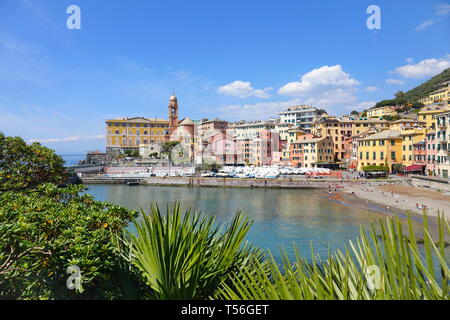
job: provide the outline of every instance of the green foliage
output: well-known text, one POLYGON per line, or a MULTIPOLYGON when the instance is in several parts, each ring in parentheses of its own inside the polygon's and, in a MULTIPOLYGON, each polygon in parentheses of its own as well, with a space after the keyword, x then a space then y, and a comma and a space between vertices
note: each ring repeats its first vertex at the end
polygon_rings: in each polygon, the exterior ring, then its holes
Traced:
POLYGON ((403 111, 407 111, 411 109, 417 109, 424 105, 417 101, 427 96, 432 92, 436 90, 438 85, 442 83, 450 80, 450 68, 447 68, 446 70, 427 81, 416 87, 404 93, 400 91, 395 94, 396 99, 385 100, 378 102, 375 107, 387 106, 396 105, 402 105, 406 107, 403 111))
POLYGON ((217 171, 221 169, 224 166, 215 162, 212 163, 204 163, 198 167, 198 170, 205 171, 217 171))
POLYGON ((286 253, 282 252, 282 268, 279 267, 272 257, 270 265, 270 273, 266 273, 267 267, 259 264, 256 271, 248 267, 235 274, 231 286, 224 283, 219 295, 222 299, 239 300, 286 300, 290 299, 303 300, 417 300, 449 299, 449 291, 450 269, 447 261, 444 237, 450 233, 450 226, 447 220, 439 216, 438 223, 439 234, 437 240, 432 238, 425 214, 423 226, 424 234, 423 247, 418 245, 412 225, 411 219, 409 215, 408 237, 404 237, 405 231, 398 217, 380 220, 378 226, 372 225, 368 233, 362 229, 356 245, 351 241, 344 251, 338 250, 323 261, 312 252, 310 262, 296 250, 296 262, 290 262, 286 253), (381 230, 381 234, 377 236, 377 229, 381 230))
POLYGON ((392 121, 396 121, 400 119, 401 117, 398 115, 386 115, 382 117, 383 120, 392 121))
POLYGON ((170 141, 168 142, 164 142, 162 145, 162 152, 166 153, 170 153, 174 147, 178 145, 179 143, 179 141, 170 141))
POLYGON ((73 186, 61 188, 51 184, 42 184, 35 189, 23 193, 15 192, 6 192, 0 195, 0 297, 19 299, 111 298, 122 297, 115 272, 117 270, 114 235, 121 233, 123 229, 135 215, 133 211, 104 202, 95 201, 91 195, 80 195, 83 186, 73 186), (69 276, 66 271, 71 264, 79 267, 82 275, 83 294, 66 289, 66 281, 69 276))
POLYGON ((399 91, 395 93, 395 98, 397 99, 402 98, 406 95, 405 94, 403 91, 399 91))
POLYGON ((132 157, 136 158, 139 157, 139 151, 137 150, 128 150, 130 149, 126 150, 125 149, 124 154, 128 157, 132 157))
POLYGON ((359 114, 359 112, 355 110, 354 110, 352 111, 351 111, 350 115, 358 116, 359 114))
POLYGON ((43 146, 36 142, 29 145, 20 137, 7 137, 0 131, 0 192, 14 190, 24 190, 31 189, 42 183, 48 182, 58 184, 63 183, 66 177, 63 159, 55 154, 54 151, 43 146))
POLYGON ((192 214, 189 209, 182 215, 178 202, 171 208, 167 208, 167 214, 164 218, 156 204, 152 208, 150 215, 143 214, 142 220, 135 221, 136 232, 126 232, 123 239, 123 247, 128 248, 125 252, 124 259, 137 268, 148 286, 148 297, 155 299, 206 299, 214 297, 220 284, 227 281, 230 274, 238 271, 242 268, 251 266, 255 260, 261 259, 261 252, 243 244, 244 238, 252 224, 238 213, 227 228, 214 224, 214 216, 196 213, 192 214))
POLYGON ((428 95, 432 92, 436 90, 438 85, 442 83, 450 80, 450 68, 447 69, 418 86, 410 90, 405 93, 405 97, 410 101, 416 101, 428 95))
POLYGON ((384 166, 380 166, 372 165, 371 166, 367 166, 363 167, 363 171, 365 172, 369 172, 384 171, 388 171, 388 168, 384 166))
POLYGON ((161 144, 161 154, 163 154, 167 155, 168 158, 171 159, 171 153, 174 148, 179 144, 179 141, 168 141, 170 142, 165 142, 161 144))
POLYGON ((393 99, 383 100, 377 103, 373 108, 383 107, 386 106, 400 106, 405 105, 408 101, 407 99, 403 97, 404 98, 397 98, 393 99))

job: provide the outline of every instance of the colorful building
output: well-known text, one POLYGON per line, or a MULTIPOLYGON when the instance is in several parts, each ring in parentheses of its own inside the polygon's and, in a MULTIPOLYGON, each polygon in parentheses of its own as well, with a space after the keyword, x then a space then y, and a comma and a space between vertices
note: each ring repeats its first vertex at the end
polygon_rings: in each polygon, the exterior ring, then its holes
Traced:
POLYGON ((435 124, 435 120, 434 116, 447 111, 450 110, 450 108, 441 104, 431 104, 433 105, 428 105, 422 108, 418 113, 418 120, 427 122, 426 123, 426 129, 429 130, 434 130, 436 129, 435 124))
POLYGON ((299 139, 290 144, 290 162, 292 166, 309 168, 313 168, 318 166, 322 164, 328 164, 333 163, 334 158, 333 151, 333 142, 331 137, 315 137, 309 134, 299 136, 299 139))
POLYGON ((436 124, 436 133, 437 155, 437 161, 439 165, 438 171, 437 173, 440 178, 449 179, 450 163, 450 111, 435 116, 436 124))
POLYGON ((367 117, 372 118, 380 118, 386 116, 393 116, 397 115, 396 108, 397 107, 391 106, 382 106, 384 107, 380 107, 369 109, 367 112, 367 117))
POLYGON ((106 120, 106 140, 107 138, 106 149, 107 152, 120 152, 122 153, 128 150, 138 152, 140 145, 149 145, 154 143, 158 143, 166 141, 169 129, 169 121, 162 119, 155 119, 139 117, 133 118, 121 118, 106 120))
POLYGON ((313 123, 320 115, 320 111, 316 108, 311 106, 305 105, 298 106, 293 106, 284 111, 279 112, 280 120, 281 123, 289 123, 293 124, 302 130, 306 132, 310 132, 312 128, 313 123))
POLYGON ((393 165, 402 163, 402 138, 400 132, 392 130, 385 130, 358 140, 358 171, 362 171, 363 168, 367 166, 383 166, 387 167, 388 171, 392 172, 393 165))
POLYGON ((425 128, 413 128, 401 131, 402 143, 402 165, 407 166, 414 164, 414 144, 424 140, 425 136, 426 130, 425 128))
POLYGON ((424 105, 428 105, 438 103, 448 107, 450 107, 450 81, 446 81, 448 82, 441 83, 438 87, 440 87, 436 90, 432 92, 426 97, 422 99, 418 101, 424 104, 424 105))
POLYGON ((323 117, 314 123, 312 134, 322 137, 331 137, 334 147, 334 161, 343 163, 346 158, 346 152, 350 147, 345 145, 349 142, 349 137, 359 134, 370 129, 383 129, 387 127, 388 121, 384 120, 352 117, 343 117, 339 118, 333 117, 323 117))

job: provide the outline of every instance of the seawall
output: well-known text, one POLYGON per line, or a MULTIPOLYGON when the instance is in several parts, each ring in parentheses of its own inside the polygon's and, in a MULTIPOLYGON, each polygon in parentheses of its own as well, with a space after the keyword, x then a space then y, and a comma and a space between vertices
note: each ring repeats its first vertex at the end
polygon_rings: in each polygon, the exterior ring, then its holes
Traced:
MULTIPOLYGON (((196 177, 152 177, 148 178, 134 179, 143 185, 165 186, 216 187, 239 188, 330 188, 342 188, 343 184, 341 179, 279 179, 262 179, 218 178, 196 177)), ((120 178, 99 177, 92 176, 81 178, 83 184, 122 184, 132 179, 120 178)), ((367 180, 343 180, 345 184, 360 184, 367 183, 367 180)), ((385 180, 370 181, 374 183, 392 184, 399 183, 399 181, 385 180)))

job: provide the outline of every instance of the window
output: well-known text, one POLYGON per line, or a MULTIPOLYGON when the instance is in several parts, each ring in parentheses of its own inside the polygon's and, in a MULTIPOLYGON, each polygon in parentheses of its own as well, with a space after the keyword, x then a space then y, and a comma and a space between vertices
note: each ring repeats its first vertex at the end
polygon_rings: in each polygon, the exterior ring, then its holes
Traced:
POLYGON ((373 152, 373 154, 372 159, 375 160, 376 160, 376 152, 373 152))
POLYGON ((380 159, 383 160, 384 160, 384 152, 380 152, 380 159))
POLYGON ((396 153, 395 152, 391 152, 391 159, 394 160, 396 159, 396 153))
POLYGON ((394 146, 395 144, 395 140, 390 140, 391 146, 394 146))

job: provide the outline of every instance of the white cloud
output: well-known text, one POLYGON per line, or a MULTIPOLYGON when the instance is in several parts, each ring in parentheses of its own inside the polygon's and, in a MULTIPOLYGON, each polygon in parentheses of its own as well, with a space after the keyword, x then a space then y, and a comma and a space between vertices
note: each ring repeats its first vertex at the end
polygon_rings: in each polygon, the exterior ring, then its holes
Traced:
POLYGON ((324 66, 313 70, 303 75, 299 81, 289 83, 278 90, 279 94, 295 97, 300 97, 303 103, 312 105, 321 108, 325 108, 332 113, 341 113, 341 110, 346 108, 349 104, 354 105, 358 99, 356 95, 357 90, 356 86, 361 83, 353 78, 348 73, 344 72, 341 65, 335 65, 333 66, 324 66))
POLYGON ((278 90, 280 94, 294 97, 324 92, 338 88, 349 88, 360 84, 348 74, 343 71, 341 65, 336 65, 334 66, 324 66, 313 70, 303 75, 299 81, 289 83, 278 90))
POLYGON ((428 27, 434 24, 434 21, 432 20, 427 20, 423 22, 417 26, 414 30, 417 31, 422 31, 426 29, 428 27))
POLYGON ((72 137, 56 138, 36 139, 30 139, 26 142, 31 142, 29 143, 35 142, 46 143, 65 142, 84 141, 88 141, 104 139, 106 135, 97 135, 93 136, 86 136, 82 137, 76 136, 72 137))
POLYGON ((406 59, 406 62, 410 64, 412 64, 414 61, 415 60, 411 57, 410 57, 406 59))
POLYGON ((444 3, 440 3, 436 5, 436 14, 440 16, 445 16, 450 13, 450 4, 444 3))
POLYGON ((435 59, 435 58, 423 60, 415 64, 410 63, 406 65, 399 67, 395 68, 393 72, 398 74, 405 78, 414 78, 418 79, 419 78, 430 77, 440 73, 441 72, 450 67, 450 54, 449 54, 441 58, 435 59))
POLYGON ((374 86, 366 86, 368 87, 364 88, 364 91, 369 92, 373 92, 378 90, 378 87, 374 86))
POLYGON ((405 81, 400 79, 396 79, 388 78, 390 79, 386 79, 386 83, 391 84, 401 85, 405 83, 405 81))
POLYGON ((278 117, 278 112, 283 110, 291 106, 301 104, 298 99, 290 99, 292 100, 281 102, 261 102, 253 104, 235 105, 231 105, 223 106, 213 110, 205 110, 211 112, 219 112, 221 116, 231 120, 261 120, 276 117, 278 117))
POLYGON ((217 91, 221 94, 238 97, 243 98, 255 97, 260 98, 268 98, 271 96, 268 92, 272 90, 272 87, 261 89, 254 89, 250 82, 246 82, 238 80, 223 86, 219 87, 217 91))

